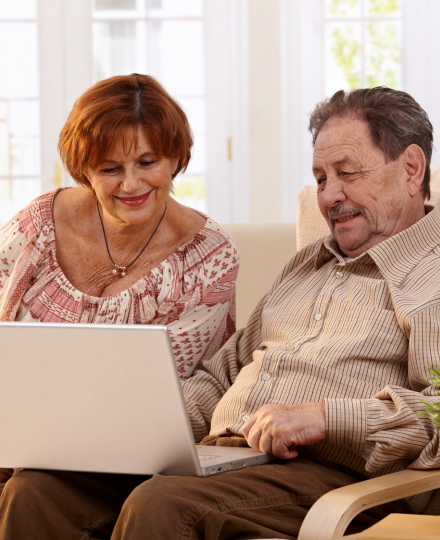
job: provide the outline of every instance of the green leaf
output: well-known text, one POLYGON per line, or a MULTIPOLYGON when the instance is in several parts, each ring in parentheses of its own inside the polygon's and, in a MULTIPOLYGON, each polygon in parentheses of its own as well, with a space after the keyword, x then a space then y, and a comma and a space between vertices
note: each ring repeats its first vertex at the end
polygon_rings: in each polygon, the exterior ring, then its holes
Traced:
MULTIPOLYGON (((419 401, 425 406, 425 410, 423 412, 417 413, 417 416, 429 415, 433 424, 436 425, 440 430, 440 402, 432 404, 422 400, 419 401)), ((428 370, 434 375, 427 377, 423 377, 423 379, 433 381, 435 385, 440 386, 440 371, 434 368, 433 366, 431 367, 428 366, 428 370)), ((436 393, 440 395, 440 391, 436 393)))

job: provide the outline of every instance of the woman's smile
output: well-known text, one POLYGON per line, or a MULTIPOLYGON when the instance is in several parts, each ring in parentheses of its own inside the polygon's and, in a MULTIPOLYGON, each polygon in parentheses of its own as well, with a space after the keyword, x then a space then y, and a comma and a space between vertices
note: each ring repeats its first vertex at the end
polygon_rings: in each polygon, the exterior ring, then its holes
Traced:
POLYGON ((128 197, 115 197, 119 200, 125 205, 134 207, 135 206, 139 206, 145 203, 148 199, 152 191, 151 189, 149 192, 140 195, 128 197))

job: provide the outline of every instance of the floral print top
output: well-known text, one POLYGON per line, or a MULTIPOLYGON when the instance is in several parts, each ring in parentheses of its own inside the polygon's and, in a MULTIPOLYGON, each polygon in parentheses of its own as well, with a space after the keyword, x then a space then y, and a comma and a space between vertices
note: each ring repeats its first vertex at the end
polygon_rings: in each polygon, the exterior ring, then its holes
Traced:
POLYGON ((58 189, 37 198, 0 229, 0 321, 13 321, 167 325, 170 334, 180 377, 184 379, 190 377, 200 361, 210 359, 235 331, 235 284, 239 264, 237 250, 231 238, 209 217, 203 228, 189 241, 180 247, 128 289, 109 297, 94 297, 77 290, 67 279, 57 262, 53 210, 53 203, 58 189))

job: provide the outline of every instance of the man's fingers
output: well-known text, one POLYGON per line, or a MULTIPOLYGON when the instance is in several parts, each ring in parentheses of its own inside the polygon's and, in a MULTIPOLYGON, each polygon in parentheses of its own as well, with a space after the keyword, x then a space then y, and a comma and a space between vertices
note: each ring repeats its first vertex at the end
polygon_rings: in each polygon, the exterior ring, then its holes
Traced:
POLYGON ((275 456, 281 459, 287 459, 285 460, 296 458, 298 455, 298 451, 294 448, 296 447, 291 447, 287 449, 282 453, 274 453, 275 456))
POLYGON ((259 448, 261 452, 269 453, 273 454, 273 440, 270 434, 266 433, 267 434, 263 434, 260 438, 259 444, 259 448))
POLYGON ((290 459, 299 455, 294 446, 309 445, 325 439, 325 408, 324 403, 308 403, 295 405, 272 405, 266 404, 243 424, 242 432, 251 447, 266 452, 272 453, 280 458, 290 459))
POLYGON ((278 439, 273 439, 272 444, 272 453, 277 457, 283 459, 291 459, 297 457, 298 453, 293 444, 288 446, 282 441, 278 439))
POLYGON ((241 429, 242 433, 247 440, 249 432, 255 423, 257 419, 256 415, 252 415, 243 425, 241 429))
POLYGON ((261 451, 260 446, 261 430, 258 426, 254 425, 250 430, 247 437, 246 438, 248 443, 250 447, 261 451))

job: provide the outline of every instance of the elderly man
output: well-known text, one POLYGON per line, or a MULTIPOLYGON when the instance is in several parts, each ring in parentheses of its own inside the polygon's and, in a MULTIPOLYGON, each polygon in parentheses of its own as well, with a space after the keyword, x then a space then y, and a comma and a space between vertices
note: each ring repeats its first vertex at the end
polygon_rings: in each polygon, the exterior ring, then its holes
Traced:
MULTIPOLYGON (((408 94, 383 87, 336 94, 316 107, 309 122, 314 144, 313 170, 321 212, 328 221, 332 234, 304 248, 288 263, 249 320, 209 362, 205 362, 183 386, 195 439, 211 445, 246 445, 278 456, 272 463, 208 478, 156 476, 138 485, 124 503, 111 539, 160 539, 295 538, 308 508, 321 496, 334 488, 406 468, 440 467, 439 434, 428 417, 416 415, 424 409, 421 400, 436 401, 437 389, 426 382, 427 366, 440 367, 440 279, 440 212, 423 204, 429 196, 432 127, 425 112, 408 94)), ((18 512, 2 520, 0 538, 74 538, 67 535, 52 536, 48 521, 57 519, 59 526, 75 494, 64 485, 64 500, 52 503, 52 514, 41 512, 41 498, 37 493, 21 502, 22 518, 26 502, 31 526, 20 525, 18 512)), ((360 515, 355 526, 369 525, 389 512, 422 511, 429 501, 430 494, 390 504, 360 515)), ((11 508, 19 495, 7 485, 2 496, 11 508)))

